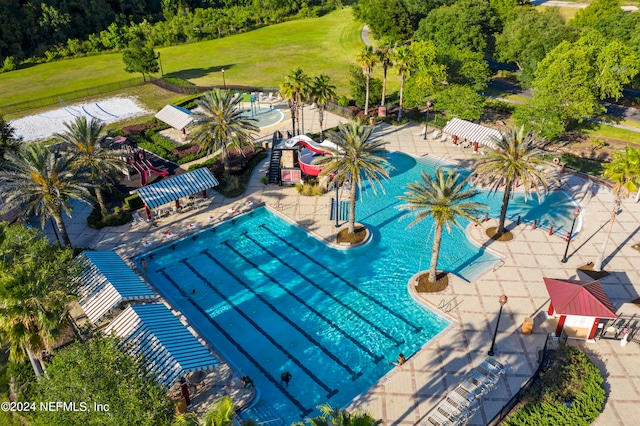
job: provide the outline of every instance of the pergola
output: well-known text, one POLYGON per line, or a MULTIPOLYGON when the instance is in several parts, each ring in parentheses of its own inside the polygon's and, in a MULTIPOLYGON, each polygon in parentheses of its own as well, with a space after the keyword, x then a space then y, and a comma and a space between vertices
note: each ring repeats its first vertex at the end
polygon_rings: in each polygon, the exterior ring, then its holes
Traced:
POLYGON ((204 167, 187 173, 169 178, 153 184, 142 187, 133 191, 139 194, 145 206, 145 211, 147 219, 151 219, 151 210, 175 200, 176 204, 176 209, 180 207, 179 202, 180 198, 201 192, 203 197, 206 198, 206 190, 217 186, 219 183, 208 168, 204 167))
POLYGON ((155 117, 160 120, 174 128, 181 131, 184 135, 186 126, 193 121, 192 112, 189 110, 184 108, 171 105, 167 105, 157 113, 155 117))
POLYGON ((474 152, 477 152, 478 144, 482 144, 495 149, 494 138, 501 139, 501 135, 500 131, 464 120, 456 118, 454 118, 448 122, 442 130, 442 132, 453 136, 453 144, 457 145, 457 139, 463 139, 473 143, 474 152))

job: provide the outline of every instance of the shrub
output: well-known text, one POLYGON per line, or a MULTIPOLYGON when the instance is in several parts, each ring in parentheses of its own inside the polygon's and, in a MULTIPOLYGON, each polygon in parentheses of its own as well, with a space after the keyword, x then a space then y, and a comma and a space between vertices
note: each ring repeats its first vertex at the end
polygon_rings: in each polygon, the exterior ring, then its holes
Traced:
POLYGON ((5 58, 2 69, 2 72, 7 72, 15 70, 17 66, 15 59, 13 56, 9 56, 5 58))
POLYGON ((231 176, 231 182, 228 184, 222 184, 214 188, 217 191, 228 198, 232 198, 240 196, 245 191, 247 183, 254 169, 266 156, 266 151, 262 148, 256 148, 256 153, 248 162, 243 173, 239 177, 231 176))
POLYGON ((143 201, 142 200, 139 195, 137 193, 125 198, 123 203, 125 208, 127 208, 131 210, 136 210, 143 207, 144 205, 143 201))
POLYGON ((294 185, 298 193, 305 196, 319 196, 324 194, 324 191, 317 182, 312 181, 310 182, 305 182, 304 184, 299 182, 294 185))
POLYGON ((144 136, 149 140, 155 144, 172 153, 177 146, 175 143, 160 135, 153 129, 149 129, 144 132, 144 136))
POLYGON ((87 219, 88 226, 94 229, 101 229, 108 226, 118 226, 123 225, 131 221, 131 212, 128 210, 121 210, 107 215, 103 217, 100 210, 100 207, 96 205, 87 219))
POLYGON ((349 105, 349 101, 347 97, 343 95, 338 100, 337 104, 342 107, 346 107, 349 105))
POLYGON ((604 404, 605 393, 602 387, 603 379, 599 370, 588 358, 583 352, 573 347, 564 345, 553 354, 551 367, 542 372, 525 395, 526 404, 510 416, 504 424, 512 426, 536 424, 555 425, 590 425, 600 413, 604 404))
POLYGON ((215 155, 215 156, 208 159, 203 162, 189 166, 188 171, 190 171, 195 170, 199 168, 212 166, 217 160, 220 154, 215 155))
POLYGON ((158 122, 154 121, 150 121, 148 122, 132 125, 122 127, 122 132, 126 135, 135 135, 140 136, 144 134, 147 130, 152 129, 158 127, 158 122))
POLYGON ((169 77, 165 76, 160 79, 174 85, 183 86, 194 86, 194 84, 188 80, 177 77, 169 77))

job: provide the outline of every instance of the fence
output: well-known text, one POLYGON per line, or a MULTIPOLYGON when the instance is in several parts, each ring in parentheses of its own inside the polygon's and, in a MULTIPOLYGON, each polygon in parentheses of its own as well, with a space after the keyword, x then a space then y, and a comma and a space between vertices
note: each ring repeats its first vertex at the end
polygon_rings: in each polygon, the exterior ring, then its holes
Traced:
POLYGON ((542 370, 548 367, 547 363, 548 353, 551 350, 557 349, 560 341, 563 340, 566 342, 566 337, 555 338, 548 335, 545 341, 545 344, 542 350, 541 358, 538 367, 532 376, 521 387, 518 391, 487 424, 489 426, 496 426, 501 423, 504 419, 511 411, 515 407, 517 403, 521 401, 525 393, 537 378, 542 370))
POLYGON ((260 87, 237 85, 214 86, 195 86, 187 85, 189 86, 177 85, 154 77, 150 77, 150 82, 155 85, 164 89, 177 93, 189 95, 195 95, 215 89, 238 90, 244 92, 276 92, 280 89, 271 87, 260 87))
POLYGON ((56 104, 60 102, 60 99, 67 101, 98 95, 126 88, 148 83, 144 81, 142 77, 96 86, 86 88, 68 92, 60 93, 46 97, 20 102, 0 106, 0 115, 15 113, 34 109, 56 104))

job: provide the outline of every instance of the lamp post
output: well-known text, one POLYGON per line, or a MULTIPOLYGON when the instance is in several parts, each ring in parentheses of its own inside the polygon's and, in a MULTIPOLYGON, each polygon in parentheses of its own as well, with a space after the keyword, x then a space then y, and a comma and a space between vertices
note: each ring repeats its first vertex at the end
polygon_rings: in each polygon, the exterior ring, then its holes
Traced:
POLYGON ((503 307, 507 302, 508 301, 508 297, 504 294, 499 297, 500 308, 492 341, 491 347, 488 353, 489 357, 494 355, 494 347, 497 333, 500 320, 503 307))
POLYGON ((428 123, 429 115, 429 111, 431 108, 433 104, 432 103, 430 100, 427 100, 426 107, 426 114, 425 131, 423 140, 427 140, 428 123))
POLYGON ((226 91, 226 83, 225 76, 225 72, 224 68, 221 68, 222 77, 223 81, 223 87, 226 91))
POLYGON ((577 219, 580 214, 580 210, 581 209, 577 208, 573 211, 573 220, 572 224, 571 229, 567 237, 567 242, 565 252, 562 260, 560 261, 565 264, 568 260, 567 254, 568 254, 569 247, 575 225, 577 219))
POLYGON ((339 183, 335 182, 335 192, 336 190, 335 199, 335 227, 338 228, 339 226, 339 204, 338 195, 339 197, 338 190, 338 184, 339 183))

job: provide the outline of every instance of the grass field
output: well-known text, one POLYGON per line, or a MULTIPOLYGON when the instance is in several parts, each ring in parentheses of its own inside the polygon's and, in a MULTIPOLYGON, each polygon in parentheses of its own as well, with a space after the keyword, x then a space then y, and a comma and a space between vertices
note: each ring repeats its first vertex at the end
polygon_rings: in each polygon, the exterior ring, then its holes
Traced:
MULTIPOLYGON (((324 73, 331 76, 340 94, 348 92, 348 64, 353 63, 356 53, 363 46, 360 37, 361 24, 354 21, 350 8, 345 8, 319 18, 291 21, 246 33, 215 40, 156 49, 161 53, 162 66, 165 74, 185 78, 197 84, 206 85, 222 84, 221 68, 225 69, 226 84, 265 86, 277 86, 282 77, 295 67, 300 65, 309 76, 324 73)), ((0 105, 35 99, 131 78, 132 74, 125 73, 120 53, 76 58, 39 65, 11 72, 0 74, 0 105)))

